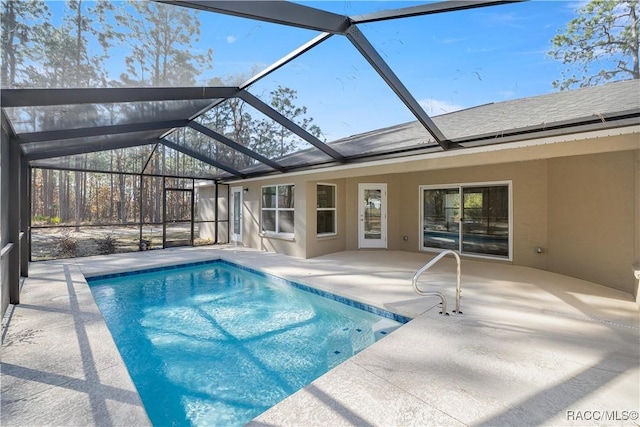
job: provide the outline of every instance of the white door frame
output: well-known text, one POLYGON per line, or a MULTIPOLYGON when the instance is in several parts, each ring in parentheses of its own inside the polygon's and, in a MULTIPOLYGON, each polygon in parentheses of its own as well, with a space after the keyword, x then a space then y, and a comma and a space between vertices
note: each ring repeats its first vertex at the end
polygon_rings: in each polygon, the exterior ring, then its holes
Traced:
POLYGON ((387 183, 360 183, 358 186, 358 248, 387 248, 387 183), (381 204, 380 208, 381 220, 381 233, 379 239, 365 239, 365 230, 364 226, 365 206, 364 196, 365 190, 372 190, 381 190, 381 204))
POLYGON ((229 206, 229 234, 231 243, 235 242, 242 243, 242 232, 243 226, 242 222, 243 214, 242 216, 243 196, 243 189, 242 185, 237 187, 231 187, 231 194, 229 206), (235 203, 235 198, 237 194, 239 198, 239 212, 236 212, 235 203), (235 225, 236 215, 239 223, 239 229, 237 234, 235 231, 235 225))

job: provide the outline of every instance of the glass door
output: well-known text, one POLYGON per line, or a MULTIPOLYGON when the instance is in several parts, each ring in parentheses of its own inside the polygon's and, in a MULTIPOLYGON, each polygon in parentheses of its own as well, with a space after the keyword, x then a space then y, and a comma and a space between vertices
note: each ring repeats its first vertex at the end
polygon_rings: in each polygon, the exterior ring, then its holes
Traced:
POLYGON ((460 248, 460 231, 459 227, 460 215, 460 193, 459 188, 443 189, 427 189, 423 191, 422 198, 423 205, 422 228, 423 247, 450 249, 458 251, 460 248))
POLYGON ((448 186, 421 186, 421 249, 451 249, 467 254, 511 259, 510 204, 510 191, 508 183, 475 184, 448 186))
POLYGON ((359 248, 387 248, 387 218, 386 195, 386 184, 359 184, 359 248))
POLYGON ((231 242, 242 243, 242 216, 243 194, 243 187, 232 187, 231 190, 230 221, 231 225, 231 242))
POLYGON ((509 257, 509 217, 508 186, 462 187, 463 206, 462 227, 462 252, 472 254, 491 255, 503 257, 509 257))

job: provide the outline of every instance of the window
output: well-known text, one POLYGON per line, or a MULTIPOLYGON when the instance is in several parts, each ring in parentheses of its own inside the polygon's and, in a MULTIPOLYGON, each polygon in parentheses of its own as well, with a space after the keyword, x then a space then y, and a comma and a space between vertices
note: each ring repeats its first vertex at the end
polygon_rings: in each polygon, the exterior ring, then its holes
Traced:
POLYGON ((317 233, 319 236, 330 235, 335 235, 337 231, 337 227, 336 223, 337 219, 336 214, 336 185, 332 184, 317 184, 317 233))
POLYGON ((279 185, 277 186, 268 186, 262 188, 262 207, 261 212, 262 216, 261 220, 263 232, 282 234, 294 234, 294 185, 279 185))
POLYGON ((511 259, 511 206, 510 183, 483 183, 448 186, 421 186, 421 249, 451 249, 467 254, 511 259))

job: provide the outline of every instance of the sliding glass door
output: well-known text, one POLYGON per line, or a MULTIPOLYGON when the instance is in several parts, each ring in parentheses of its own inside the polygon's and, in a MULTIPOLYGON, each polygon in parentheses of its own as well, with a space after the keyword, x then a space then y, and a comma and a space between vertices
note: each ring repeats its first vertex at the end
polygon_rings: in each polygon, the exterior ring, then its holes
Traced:
POLYGON ((451 249, 467 254, 511 259, 511 241, 510 220, 511 216, 510 183, 499 183, 468 184, 451 186, 420 186, 421 202, 422 249, 451 249))
POLYGON ((460 232, 459 228, 460 214, 460 193, 458 188, 453 189, 441 188, 435 188, 433 189, 424 189, 422 194, 423 204, 422 226, 423 234, 423 247, 447 249, 459 250, 460 242, 460 232))
POLYGON ((462 230, 462 252, 467 253, 505 257, 509 258, 509 210, 508 185, 492 186, 468 188, 462 187, 463 203, 462 230))

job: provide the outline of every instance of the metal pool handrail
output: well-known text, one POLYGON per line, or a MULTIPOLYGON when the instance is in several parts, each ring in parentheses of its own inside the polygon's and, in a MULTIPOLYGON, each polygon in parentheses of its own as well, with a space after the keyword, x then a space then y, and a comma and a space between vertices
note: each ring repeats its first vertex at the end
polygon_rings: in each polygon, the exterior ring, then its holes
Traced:
POLYGON ((416 272, 413 277, 412 282, 415 291, 422 296, 436 296, 440 297, 442 304, 442 312, 439 314, 447 315, 446 306, 446 298, 441 292, 435 291, 426 292, 419 289, 417 282, 420 276, 446 255, 451 254, 456 258, 457 266, 456 297, 456 307, 453 313, 462 314, 460 310, 461 277, 461 261, 459 256, 454 250, 444 250, 435 257, 416 272))

